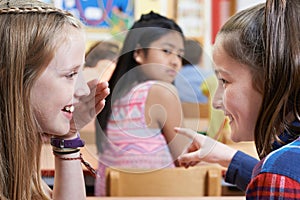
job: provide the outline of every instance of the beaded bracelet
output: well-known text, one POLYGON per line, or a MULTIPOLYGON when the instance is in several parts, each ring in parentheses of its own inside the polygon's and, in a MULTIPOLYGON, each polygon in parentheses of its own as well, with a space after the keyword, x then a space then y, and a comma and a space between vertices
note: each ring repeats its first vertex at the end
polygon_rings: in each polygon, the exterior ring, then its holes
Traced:
POLYGON ((79 156, 79 157, 70 158, 66 157, 62 157, 56 154, 56 152, 53 152, 54 156, 55 156, 60 159, 63 160, 80 160, 81 162, 82 163, 83 163, 88 170, 93 176, 95 179, 97 175, 97 174, 96 170, 86 161, 83 158, 81 152, 79 156))

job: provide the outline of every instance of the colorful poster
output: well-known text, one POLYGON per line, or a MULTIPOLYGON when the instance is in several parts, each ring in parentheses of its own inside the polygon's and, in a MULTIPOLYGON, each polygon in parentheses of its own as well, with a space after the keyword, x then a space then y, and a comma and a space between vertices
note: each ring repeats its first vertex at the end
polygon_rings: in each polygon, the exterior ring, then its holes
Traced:
POLYGON ((117 32, 128 29, 132 25, 133 21, 133 0, 55 0, 54 2, 56 6, 65 10, 69 11, 76 16, 87 26, 98 28, 104 28, 111 29, 112 32, 117 32))

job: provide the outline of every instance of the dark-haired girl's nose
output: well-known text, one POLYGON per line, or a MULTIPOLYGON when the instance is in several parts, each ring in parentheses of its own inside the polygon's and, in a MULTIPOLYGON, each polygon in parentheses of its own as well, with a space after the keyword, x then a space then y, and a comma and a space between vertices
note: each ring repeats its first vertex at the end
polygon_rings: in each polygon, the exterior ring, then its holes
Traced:
POLYGON ((171 58, 170 59, 171 67, 175 69, 180 68, 181 68, 182 64, 182 58, 175 54, 172 54, 171 58))
POLYGON ((215 109, 218 109, 222 110, 224 106, 223 105, 223 96, 224 90, 222 86, 223 85, 218 84, 217 88, 214 94, 212 104, 215 109))

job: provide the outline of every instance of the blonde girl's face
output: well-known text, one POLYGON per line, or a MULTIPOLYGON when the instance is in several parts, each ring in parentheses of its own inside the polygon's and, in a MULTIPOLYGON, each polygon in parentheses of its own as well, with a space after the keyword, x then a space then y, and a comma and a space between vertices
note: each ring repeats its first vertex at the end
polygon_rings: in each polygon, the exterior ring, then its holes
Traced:
POLYGON ((153 80, 158 80, 167 82, 172 83, 174 80, 178 72, 182 66, 182 58, 184 54, 184 42, 182 36, 177 32, 173 31, 163 36, 157 40, 151 43, 148 49, 146 55, 144 51, 140 49, 136 51, 134 55, 136 61, 140 64, 139 68, 140 67, 147 78, 153 80))
MULTIPOLYGON (((248 67, 245 65, 231 58, 222 47, 222 36, 219 36, 214 46, 213 53, 213 59, 215 67, 215 71, 219 81, 218 80, 219 85, 215 95, 222 100, 222 105, 218 104, 218 107, 224 111, 225 115, 229 117, 230 121, 231 131, 231 139, 236 142, 243 141, 250 141, 254 140, 254 132, 257 118, 262 101, 262 95, 258 91, 253 88, 252 80, 252 76, 248 67)), ((216 98, 213 100, 216 102, 216 98)))
POLYGON ((69 132, 70 126, 70 121, 73 116, 73 105, 77 103, 82 96, 88 95, 90 91, 83 77, 82 68, 84 62, 85 48, 85 40, 83 32, 80 31, 72 27, 73 31, 68 31, 68 36, 59 46, 53 58, 45 70, 37 80, 34 85, 31 92, 31 101, 34 113, 41 128, 44 133, 56 135, 63 135, 69 132))

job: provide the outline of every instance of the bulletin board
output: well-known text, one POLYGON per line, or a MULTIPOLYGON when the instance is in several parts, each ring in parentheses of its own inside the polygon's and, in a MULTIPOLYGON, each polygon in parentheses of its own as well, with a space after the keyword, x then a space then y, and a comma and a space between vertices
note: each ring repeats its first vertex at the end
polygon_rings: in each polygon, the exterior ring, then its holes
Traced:
POLYGON ((85 27, 87 35, 87 42, 89 46, 89 44, 99 40, 122 40, 123 36, 118 38, 117 35, 127 30, 131 27, 134 21, 134 0, 52 0, 52 3, 57 7, 70 12, 76 17, 81 20, 85 27))
POLYGON ((65 10, 67 10, 77 17, 87 26, 97 28, 113 28, 116 26, 121 26, 120 29, 124 29, 131 25, 133 18, 133 0, 55 0, 55 5, 65 10))
POLYGON ((182 28, 185 35, 190 38, 198 38, 200 41, 203 40, 205 33, 205 1, 203 0, 177 0, 177 22, 181 27, 182 28))

